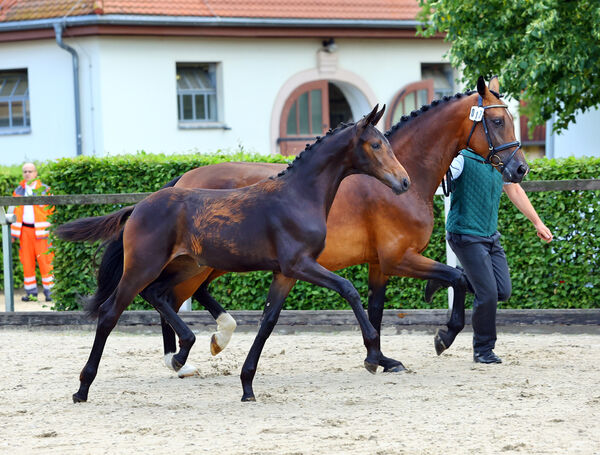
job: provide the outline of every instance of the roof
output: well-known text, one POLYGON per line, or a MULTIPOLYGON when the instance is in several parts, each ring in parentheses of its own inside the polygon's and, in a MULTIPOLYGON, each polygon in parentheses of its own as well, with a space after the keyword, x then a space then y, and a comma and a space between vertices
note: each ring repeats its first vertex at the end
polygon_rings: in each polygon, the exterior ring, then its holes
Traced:
POLYGON ((0 5, 0 22, 8 22, 92 15, 102 16, 113 15, 176 16, 226 18, 250 18, 367 20, 404 21, 415 20, 419 9, 418 0, 239 0, 1 0, 0 5))

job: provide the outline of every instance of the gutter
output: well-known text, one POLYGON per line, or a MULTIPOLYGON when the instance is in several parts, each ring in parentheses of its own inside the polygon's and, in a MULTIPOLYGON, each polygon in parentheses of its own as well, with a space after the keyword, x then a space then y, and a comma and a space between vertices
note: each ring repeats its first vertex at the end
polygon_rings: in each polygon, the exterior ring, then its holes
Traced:
MULTIPOLYGON (((136 15, 86 15, 61 18, 63 28, 68 26, 70 27, 96 25, 123 25, 146 26, 211 27, 243 27, 250 28, 254 27, 315 28, 329 27, 334 28, 395 29, 414 29, 423 22, 412 20, 379 20, 357 19, 303 19, 269 18, 219 17, 136 15)), ((48 18, 46 19, 5 22, 0 22, 0 32, 31 30, 55 27, 57 18, 48 18)))
POLYGON ((76 135, 76 156, 82 155, 82 144, 81 123, 80 119, 81 115, 80 103, 79 74, 79 58, 76 50, 63 42, 62 35, 64 28, 66 24, 64 23, 53 22, 52 24, 54 28, 57 44, 63 49, 70 53, 72 56, 74 91, 75 117, 76 135))

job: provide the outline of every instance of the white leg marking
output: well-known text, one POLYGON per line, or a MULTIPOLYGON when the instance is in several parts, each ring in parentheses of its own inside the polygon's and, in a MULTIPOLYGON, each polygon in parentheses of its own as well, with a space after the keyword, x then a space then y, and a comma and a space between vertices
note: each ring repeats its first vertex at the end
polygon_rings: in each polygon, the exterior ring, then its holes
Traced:
POLYGON ((177 372, 179 378, 181 378, 193 376, 200 375, 200 372, 194 365, 187 363, 177 372))
MULTIPOLYGON (((198 368, 191 364, 186 363, 181 369, 177 371, 177 375, 181 378, 193 376, 200 375, 198 368)), ((175 353, 169 353, 164 356, 164 362, 166 367, 173 371, 175 371, 172 364, 172 359, 175 353)))
POLYGON ((176 353, 173 352, 165 354, 164 359, 165 366, 169 369, 173 371, 175 371, 172 365, 172 359, 175 354, 176 353))
POLYGON ((223 313, 216 319, 217 325, 217 332, 213 333, 212 340, 217 344, 219 349, 215 351, 214 347, 211 347, 211 352, 215 355, 222 350, 227 346, 237 326, 237 324, 233 317, 228 313, 223 313))

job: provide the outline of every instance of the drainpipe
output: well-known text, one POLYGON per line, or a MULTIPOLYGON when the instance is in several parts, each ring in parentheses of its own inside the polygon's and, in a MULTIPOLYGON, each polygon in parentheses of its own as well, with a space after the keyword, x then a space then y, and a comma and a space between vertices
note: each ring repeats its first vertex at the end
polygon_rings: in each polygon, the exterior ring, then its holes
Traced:
POLYGON ((53 23, 57 44, 63 49, 67 51, 72 55, 73 67, 74 94, 75 110, 76 141, 76 156, 82 155, 82 137, 81 132, 80 111, 79 78, 79 60, 77 52, 74 49, 63 42, 62 36, 64 25, 60 23, 53 23))
POLYGON ((555 134, 553 130, 555 119, 555 114, 553 114, 551 118, 546 122, 546 126, 545 149, 545 157, 551 159, 555 158, 555 134))

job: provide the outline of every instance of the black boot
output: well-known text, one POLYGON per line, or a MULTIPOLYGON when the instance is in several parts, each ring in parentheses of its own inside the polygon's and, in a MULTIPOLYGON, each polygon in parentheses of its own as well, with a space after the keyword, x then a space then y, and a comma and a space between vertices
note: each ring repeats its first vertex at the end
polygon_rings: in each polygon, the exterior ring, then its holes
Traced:
POLYGON ((21 297, 21 300, 24 302, 37 302, 38 300, 37 296, 37 292, 31 292, 27 291, 25 295, 21 297))
POLYGON ((48 302, 52 302, 51 293, 50 289, 44 289, 45 301, 48 302))

